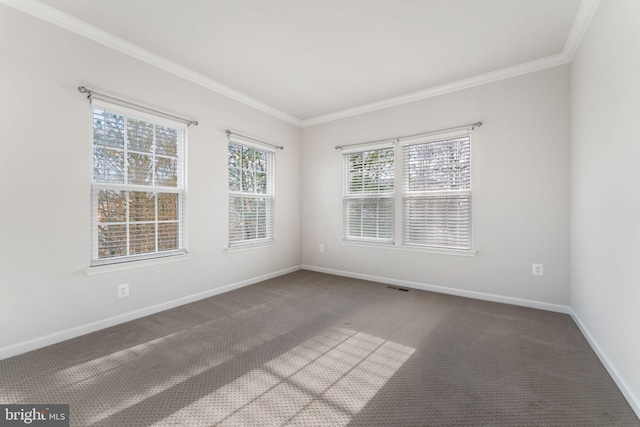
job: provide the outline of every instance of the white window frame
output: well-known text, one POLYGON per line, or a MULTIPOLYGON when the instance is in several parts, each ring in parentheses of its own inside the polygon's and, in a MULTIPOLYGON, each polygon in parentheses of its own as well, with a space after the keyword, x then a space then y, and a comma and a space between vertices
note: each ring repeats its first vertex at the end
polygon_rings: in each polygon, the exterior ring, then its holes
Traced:
POLYGON ((395 232, 394 228, 395 218, 395 153, 392 142, 378 144, 343 150, 343 225, 344 241, 351 242, 362 242, 380 244, 393 244, 395 232), (363 162, 357 165, 352 161, 360 156, 364 156, 370 153, 380 153, 386 152, 391 154, 391 178, 389 186, 389 177, 373 181, 365 186, 364 175, 370 172, 363 162), (362 174, 361 186, 354 186, 352 181, 357 174, 362 174), (366 204, 373 208, 367 215, 366 204))
POLYGON ((187 190, 186 167, 187 125, 148 113, 97 99, 92 99, 90 108, 92 133, 91 140, 92 151, 91 158, 92 177, 91 186, 91 206, 92 242, 90 267, 95 267, 121 263, 177 256, 186 254, 186 221, 186 194, 187 190), (97 145, 94 136, 94 115, 96 111, 103 111, 124 117, 124 143, 122 147, 107 147, 107 149, 123 153, 123 169, 122 182, 110 182, 100 178, 95 169, 98 150, 106 147, 97 145), (99 196, 101 191, 123 192, 126 199, 126 210, 124 221, 112 222, 101 222, 99 216, 99 196), (124 255, 104 257, 100 255, 99 228, 108 225, 124 227, 126 251, 124 255), (138 152, 128 147, 128 119, 139 120, 151 125, 154 131, 151 152, 138 152), (128 154, 143 154, 152 158, 153 169, 151 183, 133 184, 128 182, 128 154), (153 195, 155 213, 153 220, 135 221, 132 216, 129 198, 134 191, 153 195), (131 245, 132 225, 147 225, 153 227, 154 250, 133 254, 131 245), (158 153, 156 143, 156 126, 171 128, 177 132, 176 156, 158 153), (157 185, 155 168, 157 160, 162 158, 176 161, 176 186, 157 185), (176 220, 159 219, 158 196, 164 194, 176 195, 176 220), (164 224, 176 224, 176 243, 174 248, 165 250, 160 249, 160 227, 164 224))
POLYGON ((228 209, 229 214, 228 229, 228 249, 269 245, 275 243, 275 168, 276 156, 273 148, 245 138, 239 135, 234 134, 229 136, 228 149, 229 160, 227 169, 229 186, 228 209), (245 172, 256 173, 254 170, 231 167, 231 146, 241 148, 260 151, 266 160, 266 192, 258 192, 254 183, 254 191, 231 188, 232 184, 231 169, 237 169, 241 174, 245 172), (254 208, 260 204, 264 203, 264 217, 248 218, 255 221, 255 226, 245 228, 246 213, 243 209, 239 211, 233 207, 237 201, 255 202, 254 208))
MULTIPOLYGON (((471 251, 473 246, 472 219, 472 187, 471 132, 467 129, 455 132, 412 138, 400 139, 399 144, 402 149, 402 245, 447 250, 471 251), (449 179, 450 185, 439 185, 448 188, 429 189, 425 187, 438 187, 438 185, 425 183, 421 189, 411 188, 409 181, 409 169, 408 158, 410 150, 425 149, 431 146, 457 148, 451 162, 435 164, 434 157, 425 153, 423 166, 425 170, 438 170, 440 179, 449 179), (423 212, 412 211, 410 207, 415 201, 430 207, 423 212), (432 222, 440 223, 431 227, 432 222), (449 169, 448 173, 442 169, 449 169), (455 206, 452 210, 449 206, 455 206)), ((433 176, 425 175, 424 180, 433 179, 433 176)))

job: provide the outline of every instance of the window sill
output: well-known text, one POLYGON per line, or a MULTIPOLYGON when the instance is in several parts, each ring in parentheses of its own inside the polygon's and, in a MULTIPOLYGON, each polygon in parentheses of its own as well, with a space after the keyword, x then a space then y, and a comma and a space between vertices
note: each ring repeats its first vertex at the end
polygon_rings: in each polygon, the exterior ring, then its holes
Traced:
POLYGON ((250 244, 246 244, 229 247, 225 248, 226 253, 230 253, 241 252, 251 250, 263 248, 275 246, 277 245, 277 241, 271 241, 267 242, 250 244))
POLYGON ((384 243, 377 244, 365 242, 344 241, 341 243, 345 246, 363 247, 390 250, 411 252, 430 253, 444 255, 449 255, 467 257, 475 257, 478 251, 474 249, 466 250, 450 249, 413 246, 406 246, 384 243))
POLYGON ((145 267, 185 261, 190 259, 190 254, 185 254, 181 255, 176 255, 133 261, 125 262, 89 267, 85 269, 85 274, 89 276, 94 275, 120 271, 145 267))

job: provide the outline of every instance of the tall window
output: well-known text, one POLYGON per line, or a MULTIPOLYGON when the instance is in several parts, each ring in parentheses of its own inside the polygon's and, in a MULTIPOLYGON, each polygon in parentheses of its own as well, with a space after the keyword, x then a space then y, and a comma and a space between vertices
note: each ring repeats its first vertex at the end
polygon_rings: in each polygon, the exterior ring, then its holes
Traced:
POLYGON ((274 152, 257 146, 252 145, 248 142, 238 142, 230 140, 228 147, 229 186, 229 246, 235 246, 264 243, 274 241, 274 170, 275 156, 274 152))
POLYGON ((93 145, 92 215, 92 265, 97 265, 163 256, 185 253, 185 152, 186 126, 130 109, 92 99, 93 145))
POLYGON ((410 144, 403 147, 403 225, 403 244, 458 249, 471 249, 471 208, 470 137, 467 135, 462 137, 410 144))
POLYGON ((343 154, 344 168, 344 232, 345 240, 366 241, 384 243, 393 243, 394 193, 394 154, 393 147, 347 153, 343 154))

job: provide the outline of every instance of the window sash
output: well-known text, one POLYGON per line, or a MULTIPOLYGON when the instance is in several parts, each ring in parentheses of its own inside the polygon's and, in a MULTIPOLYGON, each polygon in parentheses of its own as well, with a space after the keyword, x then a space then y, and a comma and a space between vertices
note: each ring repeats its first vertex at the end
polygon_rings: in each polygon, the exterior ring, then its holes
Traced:
POLYGON ((252 143, 240 143, 235 139, 228 144, 229 202, 229 247, 241 246, 275 242, 274 221, 275 195, 275 152, 252 143))
POLYGON ((182 254, 186 253, 186 178, 185 174, 186 126, 160 118, 156 119, 148 114, 104 102, 91 101, 92 137, 92 251, 91 266, 182 254))
POLYGON ((436 140, 418 144, 407 144, 403 148, 402 244, 406 245, 467 250, 472 248, 471 185, 471 164, 470 135, 462 137, 436 140))
POLYGON ((343 154, 343 174, 344 190, 343 203, 344 225, 344 240, 359 241, 377 243, 393 243, 394 235, 395 174, 394 153, 393 147, 377 148, 363 148, 359 151, 350 151, 343 154))

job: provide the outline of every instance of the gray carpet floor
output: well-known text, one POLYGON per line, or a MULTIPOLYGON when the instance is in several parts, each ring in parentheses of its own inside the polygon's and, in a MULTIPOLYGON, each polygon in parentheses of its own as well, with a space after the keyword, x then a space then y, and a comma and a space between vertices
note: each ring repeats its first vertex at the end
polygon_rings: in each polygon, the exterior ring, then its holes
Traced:
POLYGON ((640 422, 569 316, 543 311, 416 290, 390 289, 387 285, 306 271, 300 271, 0 361, 0 403, 69 403, 72 426, 265 426, 269 425, 324 426, 640 426, 640 422))

